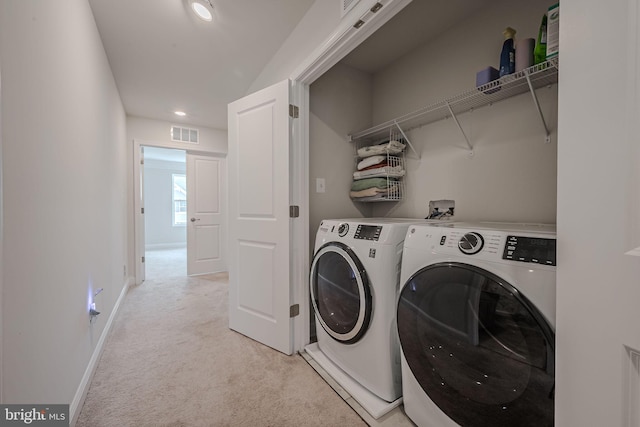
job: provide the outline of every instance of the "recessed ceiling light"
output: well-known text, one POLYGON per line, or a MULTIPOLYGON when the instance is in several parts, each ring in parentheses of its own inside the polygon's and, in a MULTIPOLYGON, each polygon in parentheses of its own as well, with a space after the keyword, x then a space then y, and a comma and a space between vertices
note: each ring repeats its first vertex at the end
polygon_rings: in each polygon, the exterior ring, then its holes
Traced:
POLYGON ((182 116, 186 116, 186 113, 182 111, 175 111, 174 113, 179 116, 184 117, 182 116))
POLYGON ((209 8, 204 4, 208 4, 211 8, 212 6, 208 0, 199 1, 195 0, 191 2, 191 7, 198 17, 206 21, 212 21, 212 14, 209 8))

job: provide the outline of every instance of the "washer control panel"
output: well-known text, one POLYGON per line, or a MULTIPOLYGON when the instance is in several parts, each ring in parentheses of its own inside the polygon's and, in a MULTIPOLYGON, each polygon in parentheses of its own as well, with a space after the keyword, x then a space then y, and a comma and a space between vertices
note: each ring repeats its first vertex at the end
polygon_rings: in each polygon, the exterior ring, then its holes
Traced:
POLYGON ((556 266, 556 240, 554 235, 526 231, 520 232, 513 230, 507 231, 484 229, 445 227, 411 227, 405 245, 424 248, 434 253, 448 254, 452 256, 472 256, 477 259, 492 261, 502 260, 516 262, 556 266))
POLYGON ((508 235, 502 258, 509 260, 542 264, 556 266, 556 240, 554 239, 526 237, 513 235, 508 235))
POLYGON ((354 235, 354 239, 377 241, 379 240, 382 229, 382 226, 359 224, 354 235))

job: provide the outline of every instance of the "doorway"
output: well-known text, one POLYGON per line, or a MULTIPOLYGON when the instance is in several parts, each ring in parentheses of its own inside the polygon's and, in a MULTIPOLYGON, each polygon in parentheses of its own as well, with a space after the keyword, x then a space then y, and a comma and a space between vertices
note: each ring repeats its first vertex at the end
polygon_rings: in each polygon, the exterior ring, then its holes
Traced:
POLYGON ((134 237, 135 283, 140 284, 147 279, 147 263, 155 264, 167 271, 158 271, 160 278, 175 275, 199 275, 227 271, 226 259, 227 249, 227 223, 226 156, 202 151, 194 152, 169 145, 149 145, 144 142, 134 140, 134 237), (154 197, 157 190, 146 188, 145 181, 155 181, 144 176, 148 169, 150 175, 156 174, 162 176, 161 196, 160 206, 146 200, 147 193, 154 197), (150 223, 147 231, 147 217, 156 214, 156 209, 161 211, 160 216, 165 232, 154 236, 154 226, 150 223), (152 257, 147 261, 147 249, 152 257), (147 232, 152 236, 147 240, 147 232), (173 230, 167 231, 167 226, 173 230))
POLYGON ((187 194, 186 171, 186 151, 183 150, 144 146, 144 178, 143 187, 145 206, 145 219, 144 223, 145 233, 145 279, 154 279, 187 275, 187 194))

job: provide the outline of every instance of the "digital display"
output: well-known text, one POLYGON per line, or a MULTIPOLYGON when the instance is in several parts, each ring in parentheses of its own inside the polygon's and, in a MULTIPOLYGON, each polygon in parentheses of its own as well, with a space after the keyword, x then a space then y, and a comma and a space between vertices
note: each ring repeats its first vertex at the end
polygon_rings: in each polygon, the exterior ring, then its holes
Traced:
POLYGON ((354 236, 355 239, 372 240, 378 240, 382 229, 382 226, 361 225, 363 224, 357 226, 358 227, 354 236))
POLYGON ((525 262, 542 264, 556 266, 556 239, 537 238, 517 236, 508 236, 503 255, 503 259, 525 262))

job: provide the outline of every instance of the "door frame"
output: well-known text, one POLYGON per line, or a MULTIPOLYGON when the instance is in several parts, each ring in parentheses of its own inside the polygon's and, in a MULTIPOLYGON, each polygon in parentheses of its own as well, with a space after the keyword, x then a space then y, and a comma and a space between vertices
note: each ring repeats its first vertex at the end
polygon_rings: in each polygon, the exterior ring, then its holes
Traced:
MULTIPOLYGON (((291 282, 292 301, 297 302, 300 308, 300 315, 294 318, 293 333, 294 351, 302 351, 306 345, 310 343, 310 333, 309 329, 312 313, 310 301, 309 280, 310 261, 309 250, 309 174, 308 170, 309 160, 309 112, 310 108, 309 91, 310 85, 412 1, 413 0, 377 0, 384 6, 375 13, 368 9, 362 14, 351 19, 344 18, 337 28, 289 77, 293 83, 291 92, 293 104, 299 107, 299 119, 293 121, 291 155, 292 163, 291 204, 300 206, 300 217, 293 221, 291 227, 291 282), (353 27, 359 19, 365 23, 358 28, 353 27)), ((368 2, 373 5, 377 2, 368 2)))
MULTIPOLYGON (((140 150, 143 146, 159 148, 184 150, 188 154, 193 154, 207 156, 223 160, 223 169, 221 178, 226 186, 227 180, 226 153, 211 152, 191 149, 182 145, 143 140, 138 138, 133 138, 133 187, 134 199, 133 208, 134 220, 133 224, 134 228, 134 277, 136 286, 140 284, 145 280, 142 279, 145 265, 142 262, 142 257, 145 252, 145 247, 144 230, 145 224, 143 215, 141 213, 141 192, 140 172, 141 168, 140 159, 140 150)), ((224 206, 223 207, 225 223, 227 219, 227 199, 228 195, 225 186, 223 197, 224 206)), ((223 247, 225 258, 228 251, 228 245, 225 237, 225 243, 223 247)), ((189 190, 187 187, 187 195, 189 190)))

